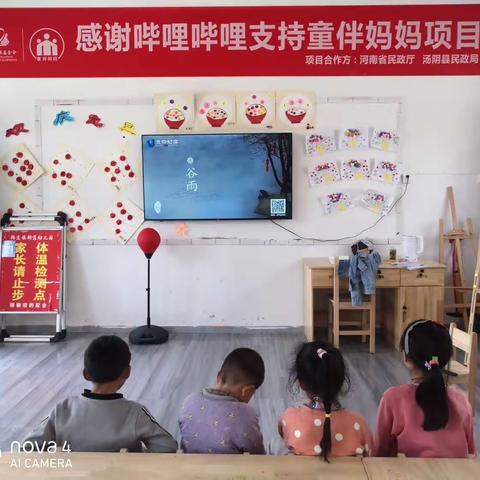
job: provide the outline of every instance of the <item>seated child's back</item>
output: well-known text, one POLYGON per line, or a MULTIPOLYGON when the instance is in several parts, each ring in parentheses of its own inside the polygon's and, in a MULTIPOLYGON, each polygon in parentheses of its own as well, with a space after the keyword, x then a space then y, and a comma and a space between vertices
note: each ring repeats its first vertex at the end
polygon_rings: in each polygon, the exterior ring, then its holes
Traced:
POLYGON ((175 452, 178 444, 169 433, 161 427, 152 415, 143 405, 123 398, 122 394, 117 393, 130 374, 130 363, 131 355, 128 345, 117 336, 102 336, 92 341, 84 355, 84 378, 93 383, 92 391, 86 389, 81 396, 68 398, 56 405, 52 412, 32 433, 26 440, 34 442, 55 441, 60 447, 67 443, 72 451, 86 451, 117 452, 124 448, 134 452, 142 452, 142 442, 150 452, 175 452))
POLYGON ((354 412, 341 408, 338 402, 338 397, 348 379, 343 358, 339 350, 326 342, 317 341, 303 344, 297 354, 292 372, 294 379, 309 398, 308 403, 300 407, 288 408, 279 422, 279 432, 289 450, 298 455, 322 455, 326 461, 329 456, 335 457, 360 455, 368 455, 372 445, 371 433, 366 422, 362 416, 354 412))
POLYGON ((179 422, 182 438, 182 448, 187 453, 212 453, 231 454, 247 452, 253 454, 265 454, 263 440, 256 413, 248 404, 256 389, 260 387, 264 379, 265 370, 263 361, 259 354, 253 350, 245 348, 240 348, 231 352, 226 358, 217 376, 216 387, 192 394, 185 400, 180 413, 179 422))
POLYGON ((404 353, 404 362, 412 377, 412 384, 402 385, 390 388, 383 394, 378 411, 375 444, 375 452, 377 456, 396 456, 399 452, 409 457, 442 457, 447 458, 464 457, 475 452, 472 410, 465 396, 455 387, 446 387, 441 371, 448 363, 452 355, 453 348, 449 332, 443 325, 429 320, 419 320, 409 325, 402 336, 400 345, 404 353))

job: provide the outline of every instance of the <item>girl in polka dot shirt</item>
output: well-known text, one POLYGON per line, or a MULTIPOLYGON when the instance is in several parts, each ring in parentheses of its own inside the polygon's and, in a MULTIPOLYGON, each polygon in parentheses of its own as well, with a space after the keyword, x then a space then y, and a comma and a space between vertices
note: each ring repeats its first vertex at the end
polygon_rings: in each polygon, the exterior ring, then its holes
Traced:
POLYGON ((321 455, 327 462, 329 456, 336 457, 362 455, 368 455, 372 446, 372 436, 365 419, 359 414, 342 408, 338 401, 338 397, 344 388, 348 391, 349 381, 343 357, 338 349, 326 342, 319 341, 302 344, 298 352, 292 371, 292 380, 296 382, 309 398, 309 402, 299 407, 293 407, 286 410, 279 423, 279 432, 291 452, 298 455, 321 455))

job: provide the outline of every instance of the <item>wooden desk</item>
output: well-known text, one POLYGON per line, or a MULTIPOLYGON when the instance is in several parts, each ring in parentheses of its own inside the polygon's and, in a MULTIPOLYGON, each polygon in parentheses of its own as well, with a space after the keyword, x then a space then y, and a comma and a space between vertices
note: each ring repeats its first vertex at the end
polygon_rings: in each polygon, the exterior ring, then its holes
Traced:
MULTIPOLYGON (((393 317, 392 324, 387 326, 388 339, 398 348, 401 335, 405 326, 412 321, 423 318, 441 321, 443 316, 445 265, 430 260, 420 260, 426 267, 420 270, 411 271, 401 269, 389 262, 385 262, 381 264, 377 273, 376 285, 377 289, 393 289, 394 293, 393 302, 393 317)), ((327 257, 304 259, 304 322, 306 339, 310 341, 314 340, 314 289, 320 289, 333 290, 333 266, 327 257)), ((347 286, 347 278, 344 285, 347 286)))
MULTIPOLYGON (((331 479, 368 480, 361 458, 352 458, 332 459, 330 465, 317 457, 235 455, 148 454, 124 453, 72 453, 68 456, 62 455, 64 459, 70 458, 73 468, 61 469, 45 469, 25 468, 25 459, 48 458, 47 454, 29 455, 20 455, 3 454, 0 458, 0 479, 5 480, 75 479, 122 480, 185 480, 189 479, 204 480, 270 480, 282 478, 288 480, 301 480, 325 478, 331 479), (11 468, 11 461, 15 458, 23 462, 23 468, 11 468)), ((60 458, 60 455, 53 455, 52 458, 60 458)))
POLYGON ((461 480, 478 480, 480 477, 480 461, 477 459, 425 459, 403 458, 368 458, 363 461, 369 480, 452 480, 456 479, 461 480))

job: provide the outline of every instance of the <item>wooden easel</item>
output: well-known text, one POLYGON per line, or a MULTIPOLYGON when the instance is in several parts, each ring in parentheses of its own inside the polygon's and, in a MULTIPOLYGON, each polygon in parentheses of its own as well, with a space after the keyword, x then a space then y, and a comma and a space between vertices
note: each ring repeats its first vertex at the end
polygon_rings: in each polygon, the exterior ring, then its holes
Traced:
MULTIPOLYGON (((472 297, 472 301, 469 305, 464 297, 473 289, 466 287, 462 248, 462 240, 470 240, 473 250, 475 256, 477 254, 474 245, 473 223, 470 217, 466 221, 468 230, 464 230, 458 220, 453 189, 450 185, 447 189, 447 197, 452 219, 452 228, 449 232, 445 233, 445 224, 443 219, 439 219, 439 263, 446 263, 445 252, 445 242, 453 243, 453 253, 456 266, 456 271, 452 271, 452 277, 453 285, 446 289, 453 289, 454 299, 454 303, 445 305, 445 309, 451 308, 460 309, 462 314, 464 330, 469 329, 469 319, 468 308, 473 306, 473 313, 470 311, 470 317, 475 314, 476 300, 476 292, 472 297)), ((476 274, 478 278, 477 270, 476 274)))

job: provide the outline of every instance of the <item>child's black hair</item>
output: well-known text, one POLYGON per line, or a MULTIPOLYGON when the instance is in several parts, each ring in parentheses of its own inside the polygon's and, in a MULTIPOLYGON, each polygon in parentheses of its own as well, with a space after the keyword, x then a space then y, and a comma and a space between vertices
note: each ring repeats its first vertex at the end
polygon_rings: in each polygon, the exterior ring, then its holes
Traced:
POLYGON ((400 347, 404 352, 407 358, 412 361, 416 368, 422 372, 422 380, 417 386, 415 395, 416 401, 422 410, 424 415, 423 426, 423 431, 434 431, 442 429, 447 425, 449 418, 448 398, 445 382, 441 371, 448 363, 453 353, 452 341, 448 331, 442 324, 428 320, 418 320, 409 324, 403 333, 400 342, 400 347))
POLYGON ((253 384, 258 389, 263 383, 265 375, 265 368, 263 359, 256 351, 248 348, 239 348, 232 351, 224 360, 219 373, 221 379, 224 383, 239 384, 253 384))
POLYGON ((331 423, 330 416, 332 409, 332 405, 337 405, 339 395, 349 390, 350 382, 347 369, 341 352, 331 344, 320 340, 302 344, 297 353, 291 373, 291 382, 298 382, 299 386, 306 392, 311 399, 317 399, 322 402, 326 414, 324 422, 322 439, 320 443, 321 451, 324 460, 328 462, 328 455, 331 450, 331 423))
POLYGON ((112 335, 108 336, 102 336, 98 337, 92 341, 86 350, 84 356, 84 368, 94 383, 107 383, 118 379, 124 370, 130 366, 131 354, 128 344, 118 336, 112 335))

